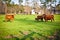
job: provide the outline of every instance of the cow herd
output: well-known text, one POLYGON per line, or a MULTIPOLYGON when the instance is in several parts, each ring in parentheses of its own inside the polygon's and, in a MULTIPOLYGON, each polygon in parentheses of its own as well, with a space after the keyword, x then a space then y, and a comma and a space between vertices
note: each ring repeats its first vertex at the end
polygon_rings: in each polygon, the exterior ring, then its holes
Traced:
MULTIPOLYGON (((49 20, 51 20, 51 23, 54 19, 54 15, 48 14, 50 15, 42 14, 44 15, 39 15, 34 19, 38 21, 41 20, 41 21, 45 20, 45 22, 49 20)), ((5 21, 13 21, 14 19, 14 15, 12 14, 6 14, 5 17, 5 21)))
POLYGON ((45 22, 49 20, 51 20, 51 22, 54 21, 54 15, 49 14, 47 15, 48 14, 44 14, 40 16, 38 14, 37 18, 34 19, 38 21, 41 20, 42 22, 44 18, 45 22))

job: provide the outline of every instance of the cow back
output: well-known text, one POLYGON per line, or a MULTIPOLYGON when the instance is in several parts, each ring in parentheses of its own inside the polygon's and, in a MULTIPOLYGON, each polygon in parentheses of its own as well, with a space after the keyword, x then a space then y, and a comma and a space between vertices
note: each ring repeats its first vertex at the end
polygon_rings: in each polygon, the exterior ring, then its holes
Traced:
POLYGON ((54 15, 46 15, 44 18, 44 19, 49 20, 53 19, 54 17, 54 15))

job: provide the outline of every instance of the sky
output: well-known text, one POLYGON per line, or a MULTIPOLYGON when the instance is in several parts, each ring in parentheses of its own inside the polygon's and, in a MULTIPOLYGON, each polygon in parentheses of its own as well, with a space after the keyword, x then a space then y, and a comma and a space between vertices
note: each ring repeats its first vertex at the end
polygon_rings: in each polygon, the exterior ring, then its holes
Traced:
MULTIPOLYGON (((15 2, 15 4, 19 4, 18 0, 11 0, 15 2)), ((21 4, 25 5, 25 0, 23 0, 23 3, 21 4)), ((59 0, 57 0, 56 4, 58 4, 59 0)), ((29 2, 33 1, 31 0, 29 0, 29 2)), ((38 1, 39 5, 40 4, 39 0, 38 1)), ((31 5, 32 4, 30 4, 30 5, 31 5)))
MULTIPOLYGON (((11 0, 15 2, 15 4, 19 4, 18 0, 11 0)), ((25 3, 25 0, 23 0, 23 3, 25 3)), ((31 0, 28 1, 31 2, 31 0)))
POLYGON ((19 4, 18 1, 19 0, 11 0, 15 2, 15 4, 19 4))

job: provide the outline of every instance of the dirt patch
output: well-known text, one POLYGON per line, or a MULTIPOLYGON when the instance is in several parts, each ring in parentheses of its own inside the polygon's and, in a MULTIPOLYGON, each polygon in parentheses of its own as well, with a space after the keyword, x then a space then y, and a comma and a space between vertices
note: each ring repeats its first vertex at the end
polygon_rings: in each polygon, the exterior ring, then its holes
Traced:
POLYGON ((25 35, 28 35, 29 33, 29 31, 23 31, 24 36, 25 35))
POLYGON ((13 36, 12 35, 8 35, 3 38, 13 38, 13 36))

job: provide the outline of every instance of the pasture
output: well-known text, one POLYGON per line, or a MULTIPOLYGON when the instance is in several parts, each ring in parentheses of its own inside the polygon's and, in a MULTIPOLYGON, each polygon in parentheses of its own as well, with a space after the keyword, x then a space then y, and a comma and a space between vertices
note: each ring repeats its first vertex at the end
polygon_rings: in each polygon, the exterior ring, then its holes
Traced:
POLYGON ((11 23, 10 21, 8 22, 3 21, 5 20, 4 16, 5 18, 5 15, 0 15, 0 40, 49 40, 49 38, 47 37, 54 35, 54 34, 56 31, 56 30, 60 29, 60 15, 54 15, 55 22, 54 20, 53 22, 49 21, 47 22, 35 21, 36 15, 15 15, 15 17, 13 21, 11 23))

